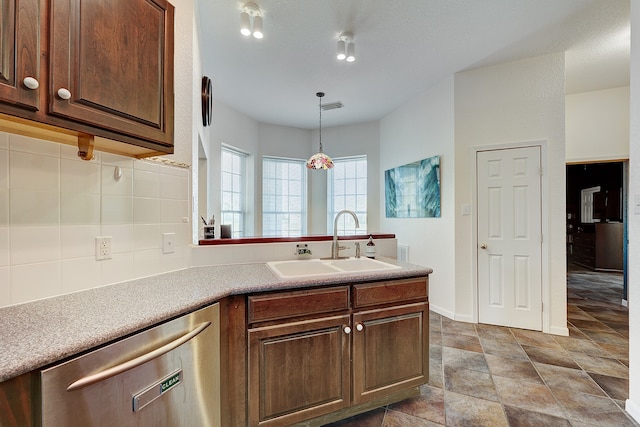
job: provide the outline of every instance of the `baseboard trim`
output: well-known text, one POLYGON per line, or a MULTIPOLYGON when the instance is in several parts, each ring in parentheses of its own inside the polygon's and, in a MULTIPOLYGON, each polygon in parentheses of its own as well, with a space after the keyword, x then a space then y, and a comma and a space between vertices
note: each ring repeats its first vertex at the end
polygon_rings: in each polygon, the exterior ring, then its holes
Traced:
POLYGON ((634 402, 629 399, 627 399, 625 403, 625 410, 636 422, 640 422, 640 407, 634 403, 634 402))

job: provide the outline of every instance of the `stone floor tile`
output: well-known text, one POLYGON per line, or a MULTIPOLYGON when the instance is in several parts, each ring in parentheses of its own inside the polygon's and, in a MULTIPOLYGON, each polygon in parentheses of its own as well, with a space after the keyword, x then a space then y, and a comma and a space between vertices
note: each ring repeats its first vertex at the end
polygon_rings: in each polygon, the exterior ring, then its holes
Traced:
POLYGON ((599 343, 604 343, 620 345, 624 345, 628 343, 628 339, 623 336, 612 330, 611 332, 603 331, 583 330, 581 331, 591 339, 599 343))
POLYGON ((571 427, 570 422, 564 418, 514 407, 509 406, 505 406, 504 410, 508 420, 510 427, 571 427))
POLYGON ((608 353, 604 349, 594 342, 590 340, 563 336, 552 336, 565 350, 570 351, 600 356, 608 356, 608 353))
POLYGON ((522 345, 523 349, 532 361, 534 362, 566 367, 571 368, 578 369, 579 367, 575 361, 571 357, 570 353, 560 347, 559 349, 545 348, 526 346, 522 345))
POLYGON ((444 366, 444 376, 445 390, 454 392, 465 395, 493 401, 499 401, 492 377, 489 373, 481 372, 473 370, 460 368, 453 368, 444 366))
POLYGON ((445 414, 444 393, 443 389, 425 385, 420 387, 421 396, 406 400, 389 406, 390 410, 401 412, 415 417, 427 420, 440 425, 445 425, 445 414))
POLYGON ((476 370, 482 372, 489 373, 488 365, 483 354, 470 351, 447 347, 442 347, 442 359, 444 367, 476 370))
POLYGON ((503 341, 497 341, 481 338, 481 344, 485 354, 491 354, 497 356, 520 360, 529 360, 527 355, 519 344, 503 341))
POLYGON ((482 353, 482 348, 479 340, 477 336, 463 335, 454 335, 447 333, 442 333, 442 345, 447 347, 451 347, 475 352, 482 353))
POLYGON ((535 366, 547 386, 551 388, 563 389, 578 392, 582 392, 595 395, 606 396, 602 390, 587 373, 580 369, 572 369, 558 366, 535 363, 535 366))
POLYGON ((502 403, 511 406, 532 411, 539 412, 559 417, 564 417, 564 414, 547 386, 524 381, 517 380, 499 377, 494 377, 493 379, 502 403))
POLYGON ((604 426, 614 426, 619 427, 636 426, 638 425, 629 419, 625 412, 621 410, 615 402, 608 397, 595 396, 584 393, 578 393, 566 390, 552 389, 553 393, 565 412, 567 418, 588 424, 604 426))
POLYGON ((584 332, 585 330, 600 331, 612 332, 614 331, 602 322, 598 320, 593 321, 587 320, 572 319, 569 320, 571 324, 579 329, 584 332))
POLYGON ((457 322, 442 316, 442 332, 449 334, 457 334, 464 335, 477 336, 474 324, 470 323, 462 322, 457 322))
POLYGON ((561 347, 551 336, 547 334, 543 334, 535 331, 524 330, 520 329, 510 328, 511 331, 517 340, 521 345, 525 345, 537 347, 554 348, 560 349, 561 347))
POLYGON ((333 423, 325 425, 324 427, 382 427, 386 412, 386 408, 380 408, 358 415, 333 423))
POLYGON ((501 405, 499 403, 466 396, 453 392, 445 391, 445 401, 446 425, 450 427, 466 427, 470 426, 477 427, 508 427, 508 422, 501 405))
POLYGON ((590 373, 593 373, 621 378, 628 378, 629 372, 628 367, 624 365, 615 359, 575 353, 573 355, 574 360, 581 366, 581 368, 590 373))
POLYGON ((445 424, 440 424, 431 422, 431 421, 411 416, 402 412, 397 412, 392 410, 388 410, 386 414, 383 422, 381 427, 429 427, 442 426, 445 424))
POLYGON ((481 339, 486 340, 505 342, 512 343, 516 344, 517 342, 514 336, 511 332, 509 328, 502 327, 498 326, 481 324, 477 324, 476 328, 478 335, 481 339))
POLYGON ((590 377, 605 391, 607 395, 614 399, 621 400, 625 400, 629 398, 629 380, 625 378, 620 378, 604 375, 592 373, 589 373, 590 377))
POLYGON ((498 376, 508 378, 517 379, 542 384, 542 380, 531 362, 527 360, 518 360, 500 357, 488 354, 486 354, 485 357, 491 373, 493 377, 498 376))

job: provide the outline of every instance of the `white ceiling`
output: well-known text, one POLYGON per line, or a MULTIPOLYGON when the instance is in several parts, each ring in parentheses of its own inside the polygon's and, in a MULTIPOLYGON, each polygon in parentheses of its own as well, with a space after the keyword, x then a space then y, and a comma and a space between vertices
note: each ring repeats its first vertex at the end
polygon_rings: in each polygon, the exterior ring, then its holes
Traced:
POLYGON ((323 127, 379 120, 407 101, 458 71, 566 50, 566 90, 568 94, 629 85, 629 0, 253 0, 263 11, 265 37, 261 40, 243 37, 239 31, 241 8, 245 2, 232 0, 196 0, 200 26, 203 71, 212 79, 214 99, 260 122, 311 129, 318 126, 318 90, 326 93, 323 103, 342 101, 345 108, 323 112, 323 127), (344 31, 353 32, 357 61, 349 63, 335 59, 337 36, 344 31))

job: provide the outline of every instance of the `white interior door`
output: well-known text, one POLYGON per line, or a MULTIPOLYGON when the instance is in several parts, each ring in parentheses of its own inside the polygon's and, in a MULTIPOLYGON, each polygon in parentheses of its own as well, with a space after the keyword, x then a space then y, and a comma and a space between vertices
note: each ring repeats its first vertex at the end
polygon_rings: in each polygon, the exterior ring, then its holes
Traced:
POLYGON ((477 234, 478 243, 477 258, 479 322, 542 331, 542 304, 541 261, 542 240, 541 225, 541 147, 518 148, 477 152, 477 211, 478 215, 477 234))

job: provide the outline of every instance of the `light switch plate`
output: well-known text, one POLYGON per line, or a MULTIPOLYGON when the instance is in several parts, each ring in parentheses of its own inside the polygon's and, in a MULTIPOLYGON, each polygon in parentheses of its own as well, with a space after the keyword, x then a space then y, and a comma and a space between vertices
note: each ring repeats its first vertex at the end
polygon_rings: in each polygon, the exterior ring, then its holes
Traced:
POLYGON ((176 252, 175 251, 175 233, 163 233, 163 254, 167 254, 176 252))

